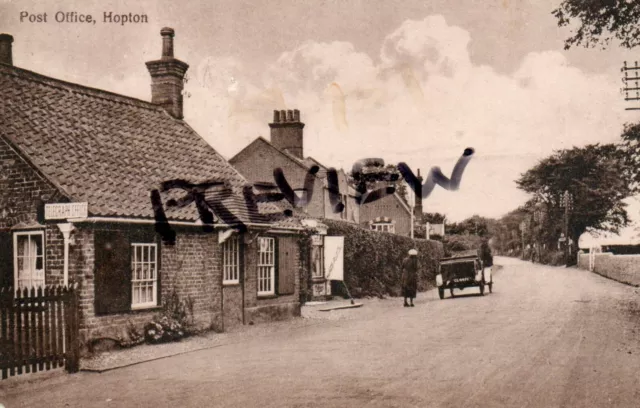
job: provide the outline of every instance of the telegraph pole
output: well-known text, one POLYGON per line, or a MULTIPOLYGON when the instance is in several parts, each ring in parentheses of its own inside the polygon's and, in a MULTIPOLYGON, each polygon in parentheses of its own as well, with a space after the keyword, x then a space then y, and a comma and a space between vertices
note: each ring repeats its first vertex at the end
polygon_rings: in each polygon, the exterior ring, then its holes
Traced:
POLYGON ((560 203, 564 208, 564 227, 565 249, 565 264, 568 265, 569 264, 570 250, 569 224, 570 214, 572 207, 573 203, 573 199, 572 194, 570 194, 568 190, 566 190, 561 198, 560 203))
POLYGON ((523 260, 525 257, 525 236, 526 222, 523 220, 520 224, 521 237, 522 245, 522 254, 521 256, 523 260))
MULTIPOLYGON (((625 61, 621 70, 624 74, 622 81, 625 84, 621 90, 625 95, 625 101, 640 101, 640 71, 640 67, 637 61, 634 62, 634 65, 627 65, 627 61, 625 61)), ((640 110, 640 107, 629 107, 625 110, 640 110)))

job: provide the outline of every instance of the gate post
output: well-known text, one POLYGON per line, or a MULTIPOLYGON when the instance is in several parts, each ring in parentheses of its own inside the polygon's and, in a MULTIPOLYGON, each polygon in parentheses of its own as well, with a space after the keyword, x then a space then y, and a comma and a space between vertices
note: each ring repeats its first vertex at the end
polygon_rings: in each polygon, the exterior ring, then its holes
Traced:
POLYGON ((68 295, 65 308, 67 312, 66 315, 66 335, 68 347, 65 364, 66 371, 70 373, 75 373, 79 371, 80 350, 79 343, 79 326, 78 293, 78 283, 74 283, 68 287, 68 295))

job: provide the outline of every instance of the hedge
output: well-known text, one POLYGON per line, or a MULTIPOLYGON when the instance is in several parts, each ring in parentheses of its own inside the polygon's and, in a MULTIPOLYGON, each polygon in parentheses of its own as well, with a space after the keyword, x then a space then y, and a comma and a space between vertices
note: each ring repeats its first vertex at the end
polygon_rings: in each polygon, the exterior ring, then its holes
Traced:
MULTIPOLYGON (((421 266, 418 289, 424 291, 434 286, 437 263, 444 253, 442 243, 435 241, 429 241, 422 239, 415 239, 386 232, 372 231, 346 222, 326 219, 321 221, 328 226, 327 236, 344 236, 344 276, 345 282, 352 296, 356 298, 370 296, 383 297, 387 295, 394 296, 399 296, 401 292, 401 272, 402 260, 406 257, 409 250, 413 248, 417 249, 419 262, 421 266)), ((334 283, 334 294, 345 295, 344 285, 334 283)))

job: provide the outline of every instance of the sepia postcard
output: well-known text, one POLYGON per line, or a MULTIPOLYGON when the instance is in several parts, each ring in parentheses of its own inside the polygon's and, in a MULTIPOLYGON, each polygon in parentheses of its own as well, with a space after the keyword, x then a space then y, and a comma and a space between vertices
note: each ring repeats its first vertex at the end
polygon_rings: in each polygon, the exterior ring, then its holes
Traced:
POLYGON ((639 407, 640 399, 640 1, 582 0, 209 0, 0 0, 0 408, 34 407, 450 407, 639 407))

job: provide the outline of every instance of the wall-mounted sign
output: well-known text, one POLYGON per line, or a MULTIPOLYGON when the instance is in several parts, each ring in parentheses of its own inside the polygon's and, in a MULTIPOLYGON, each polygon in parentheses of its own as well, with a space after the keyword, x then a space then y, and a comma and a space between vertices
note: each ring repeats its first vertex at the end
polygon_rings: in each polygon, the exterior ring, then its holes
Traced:
POLYGON ((343 269, 344 257, 344 236, 326 236, 324 243, 324 253, 325 257, 324 262, 326 271, 325 276, 327 280, 336 280, 340 281, 344 280, 344 273, 343 269))
POLYGON ((59 220, 63 219, 86 218, 88 217, 88 202, 83 202, 81 203, 67 203, 45 204, 45 220, 59 220))

